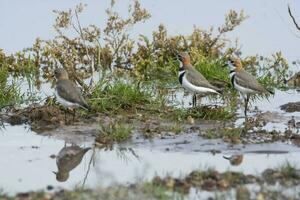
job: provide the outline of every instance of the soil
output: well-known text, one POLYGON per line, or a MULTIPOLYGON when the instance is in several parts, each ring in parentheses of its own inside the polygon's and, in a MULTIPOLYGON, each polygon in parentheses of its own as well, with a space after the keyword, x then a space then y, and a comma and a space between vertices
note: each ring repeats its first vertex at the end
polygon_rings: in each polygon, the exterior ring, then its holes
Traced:
POLYGON ((300 110, 300 102, 290 102, 286 104, 280 106, 281 110, 284 110, 286 112, 299 112, 300 110))

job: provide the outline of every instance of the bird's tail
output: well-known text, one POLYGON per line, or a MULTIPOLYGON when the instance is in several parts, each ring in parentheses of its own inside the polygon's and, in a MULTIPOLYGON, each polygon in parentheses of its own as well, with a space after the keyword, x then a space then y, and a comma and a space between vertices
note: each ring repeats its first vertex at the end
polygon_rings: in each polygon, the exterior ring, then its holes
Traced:
POLYGON ((80 106, 82 107, 80 108, 82 108, 89 111, 91 110, 91 108, 86 102, 82 102, 80 106))
POLYGON ((219 87, 216 91, 220 94, 222 95, 224 91, 223 89, 219 89, 219 87))
POLYGON ((224 159, 230 160, 230 157, 223 156, 224 159))

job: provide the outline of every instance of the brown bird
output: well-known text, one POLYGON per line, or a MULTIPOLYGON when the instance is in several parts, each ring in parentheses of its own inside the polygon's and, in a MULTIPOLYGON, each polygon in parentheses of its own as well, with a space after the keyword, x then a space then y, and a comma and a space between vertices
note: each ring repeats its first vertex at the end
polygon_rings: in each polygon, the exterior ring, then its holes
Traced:
POLYGON ((245 108, 244 113, 246 117, 247 115, 247 110, 249 99, 251 94, 257 94, 268 93, 273 94, 275 93, 271 91, 266 89, 259 83, 258 82, 255 77, 250 74, 243 69, 240 59, 234 58, 229 58, 227 65, 229 66, 230 72, 230 79, 232 84, 235 89, 241 93, 244 99, 245 103, 245 108))
POLYGON ((240 165, 243 161, 243 155, 234 155, 229 157, 223 156, 223 158, 229 160, 230 164, 234 166, 236 166, 240 165))
POLYGON ((204 94, 208 94, 210 93, 215 94, 219 94, 221 90, 217 88, 209 83, 207 79, 198 71, 191 65, 190 60, 190 56, 185 52, 180 52, 177 57, 180 63, 179 70, 179 81, 182 86, 189 91, 193 93, 193 106, 196 106, 196 93, 204 94))
POLYGON ((58 154, 56 158, 56 162, 58 170, 57 172, 53 172, 56 176, 57 181, 61 182, 65 182, 69 177, 69 175, 70 171, 74 169, 75 167, 79 165, 82 160, 83 156, 92 148, 82 148, 78 146, 71 146, 69 147, 63 147, 58 154))
MULTIPOLYGON (((89 110, 90 108, 89 106, 84 99, 79 88, 76 86, 77 85, 70 80, 69 79, 68 74, 65 69, 61 68, 57 68, 54 73, 57 80, 56 85, 56 93, 55 93, 57 101, 65 107, 68 108, 72 108, 81 107, 81 108, 89 110)), ((75 114, 74 110, 73 121, 74 121, 75 114)), ((66 114, 65 116, 65 122, 66 120, 66 114)))

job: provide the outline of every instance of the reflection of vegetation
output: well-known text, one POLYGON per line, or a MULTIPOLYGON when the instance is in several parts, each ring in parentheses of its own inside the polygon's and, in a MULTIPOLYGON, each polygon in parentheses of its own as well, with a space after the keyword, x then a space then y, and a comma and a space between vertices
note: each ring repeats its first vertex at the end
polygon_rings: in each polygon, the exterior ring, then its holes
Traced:
POLYGON ((152 194, 155 199, 164 200, 178 199, 179 200, 184 199, 182 194, 176 193, 173 194, 169 193, 168 192, 167 188, 163 186, 157 185, 150 183, 145 183, 142 189, 143 189, 143 192, 152 194))

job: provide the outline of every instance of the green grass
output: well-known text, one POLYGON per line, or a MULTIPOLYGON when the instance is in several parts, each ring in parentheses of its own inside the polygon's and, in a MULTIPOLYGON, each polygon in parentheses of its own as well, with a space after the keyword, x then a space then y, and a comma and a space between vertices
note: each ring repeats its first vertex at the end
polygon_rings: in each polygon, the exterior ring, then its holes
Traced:
POLYGON ((197 61, 194 65, 197 70, 201 72, 204 77, 209 80, 219 80, 224 81, 230 83, 229 76, 229 70, 227 66, 224 66, 224 61, 220 59, 219 60, 213 59, 199 55, 197 59, 197 61))
POLYGON ((231 110, 231 108, 229 107, 216 107, 207 106, 203 106, 199 107, 186 109, 182 108, 173 109, 173 111, 168 114, 174 119, 179 121, 186 120, 189 116, 195 119, 215 120, 228 120, 233 118, 235 110, 231 110))
POLYGON ((299 179, 299 173, 296 172, 296 167, 290 163, 288 162, 286 162, 286 163, 280 166, 279 169, 278 169, 283 176, 284 178, 289 179, 299 179))
POLYGON ((96 139, 97 142, 103 144, 111 144, 115 142, 121 142, 125 141, 130 138, 131 138, 133 129, 130 125, 119 122, 115 122, 114 124, 113 122, 105 126, 101 126, 100 128, 100 132, 96 139))
POLYGON ((1 67, 0 70, 0 111, 3 107, 10 106, 11 106, 22 101, 22 96, 20 92, 20 90, 16 83, 13 82, 10 86, 8 83, 8 80, 9 74, 8 70, 4 67, 1 67))
POLYGON ((92 94, 90 101, 94 110, 99 111, 120 112, 118 111, 131 110, 137 108, 151 106, 158 103, 152 92, 150 88, 138 86, 140 84, 125 83, 121 81, 118 81, 110 85, 104 87, 101 85, 97 85, 92 94))
POLYGON ((206 132, 207 133, 202 135, 202 136, 208 139, 226 138, 240 138, 243 133, 243 129, 241 128, 234 128, 230 129, 211 129, 206 132))

